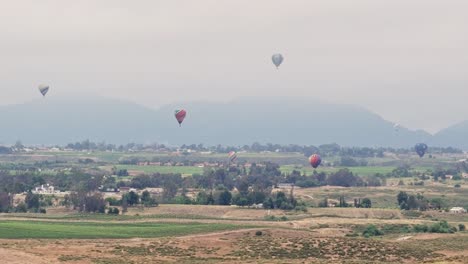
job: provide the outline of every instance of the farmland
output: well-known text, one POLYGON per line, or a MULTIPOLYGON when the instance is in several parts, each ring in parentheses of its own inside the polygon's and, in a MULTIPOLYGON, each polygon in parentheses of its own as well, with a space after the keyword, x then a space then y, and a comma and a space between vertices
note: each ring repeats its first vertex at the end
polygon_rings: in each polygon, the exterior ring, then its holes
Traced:
MULTIPOLYGON (((434 219, 424 214, 420 217, 406 216, 398 210, 380 209, 312 208, 307 212, 289 212, 279 211, 271 212, 279 216, 283 215, 287 217, 287 221, 271 221, 264 218, 268 213, 264 210, 246 209, 231 207, 215 207, 206 209, 202 206, 180 205, 165 205, 158 208, 128 211, 128 215, 105 218, 96 215, 87 217, 71 214, 57 214, 54 220, 47 216, 38 216, 34 220, 22 218, 20 214, 12 216, 2 215, 0 219, 0 251, 5 259, 13 259, 20 251, 25 259, 29 259, 33 262, 46 261, 50 263, 131 263, 157 262, 163 260, 168 263, 237 263, 241 262, 300 263, 307 261, 319 263, 392 263, 396 261, 462 263, 467 253, 465 246, 468 242, 468 233, 460 232, 453 234, 419 234, 411 231, 411 227, 417 224, 434 224, 434 219), (384 236, 375 238, 352 237, 353 233, 359 233, 370 224, 374 224, 386 232, 384 236)), ((466 218, 448 220, 451 225, 462 223, 468 224, 466 218)), ((439 220, 443 218, 442 214, 438 216, 439 220)))
POLYGON ((183 153, 177 152, 137 151, 41 151, 0 156, 0 174, 3 188, 13 191, 19 190, 13 198, 13 206, 0 214, 0 253, 7 263, 243 263, 304 263, 392 263, 399 262, 420 263, 425 262, 462 263, 467 255, 468 233, 460 227, 468 225, 468 215, 448 213, 448 209, 455 206, 466 207, 468 203, 468 184, 461 176, 465 169, 457 161, 464 158, 464 154, 436 154, 431 158, 420 159, 411 154, 387 153, 383 156, 355 157, 353 166, 345 166, 343 156, 336 154, 326 156, 320 168, 312 169, 303 153, 271 152, 240 152, 235 164, 229 164, 225 153, 183 153), (402 192, 427 204, 440 200, 440 209, 401 210, 396 196, 402 192), (27 188, 45 184, 55 185, 59 193, 38 195, 35 208, 33 195, 27 193, 27 188), (260 201, 252 195, 240 196, 251 191, 255 188, 262 188, 263 195, 260 201), (132 188, 137 200, 125 206, 123 202, 132 188), (367 198, 373 203, 370 209, 353 203, 367 198), (274 202, 268 208, 260 208, 257 204, 270 199, 274 202), (370 227, 379 230, 379 235, 369 236, 364 234, 370 227), (278 205, 278 192, 291 202, 278 205), (296 187, 274 187, 295 181, 296 187), (150 197, 143 201, 143 191, 151 191, 150 197), (455 179, 445 177, 449 172, 459 177, 455 179), (443 233, 430 233, 442 226, 443 233), (341 179, 354 179, 342 184, 341 179), (104 206, 88 210, 96 204, 104 206), (126 192, 114 191, 126 187, 126 192), (248 188, 243 187, 242 181, 248 183, 248 188), (110 192, 101 191, 110 187, 110 192))

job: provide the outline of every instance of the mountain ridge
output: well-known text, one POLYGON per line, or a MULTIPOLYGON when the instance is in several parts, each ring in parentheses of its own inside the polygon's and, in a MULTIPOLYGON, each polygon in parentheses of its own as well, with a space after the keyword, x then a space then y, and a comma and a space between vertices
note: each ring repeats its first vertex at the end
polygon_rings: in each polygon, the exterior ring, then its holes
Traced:
POLYGON ((401 127, 397 133, 393 127, 394 123, 386 120, 374 113, 360 106, 330 103, 300 98, 286 97, 282 98, 268 97, 263 98, 245 97, 222 103, 210 102, 193 102, 169 104, 155 109, 126 101, 99 97, 85 98, 47 98, 22 104, 0 106, 0 118, 4 126, 0 142, 4 144, 9 144, 21 139, 26 144, 43 144, 48 145, 69 143, 87 139, 119 144, 128 142, 147 143, 157 142, 176 145, 198 143, 209 145, 242 145, 256 142, 265 143, 312 145, 335 143, 345 146, 392 147, 411 147, 416 143, 422 141, 433 142, 437 138, 424 131, 414 131, 401 127), (173 115, 174 111, 182 106, 188 111, 187 117, 180 129, 173 115))

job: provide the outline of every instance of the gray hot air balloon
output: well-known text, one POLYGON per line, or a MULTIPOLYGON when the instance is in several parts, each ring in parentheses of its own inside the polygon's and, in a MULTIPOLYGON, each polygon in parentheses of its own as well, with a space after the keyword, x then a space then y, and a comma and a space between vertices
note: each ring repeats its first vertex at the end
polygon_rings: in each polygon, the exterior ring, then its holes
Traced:
POLYGON ((272 61, 274 65, 278 68, 282 63, 284 59, 282 55, 280 54, 274 54, 272 57, 272 61))
POLYGON ((48 93, 50 87, 47 85, 40 84, 38 88, 41 94, 44 96, 48 93))

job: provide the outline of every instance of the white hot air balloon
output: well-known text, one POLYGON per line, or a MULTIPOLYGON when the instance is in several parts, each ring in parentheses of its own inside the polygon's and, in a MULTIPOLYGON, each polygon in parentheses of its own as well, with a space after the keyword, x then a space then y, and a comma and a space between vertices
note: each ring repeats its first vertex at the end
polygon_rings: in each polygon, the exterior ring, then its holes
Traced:
POLYGON ((50 88, 48 85, 46 85, 40 84, 38 88, 41 94, 44 96, 47 94, 50 88))
POLYGON ((272 61, 274 65, 278 68, 282 63, 284 59, 282 55, 280 54, 274 54, 272 57, 272 61))

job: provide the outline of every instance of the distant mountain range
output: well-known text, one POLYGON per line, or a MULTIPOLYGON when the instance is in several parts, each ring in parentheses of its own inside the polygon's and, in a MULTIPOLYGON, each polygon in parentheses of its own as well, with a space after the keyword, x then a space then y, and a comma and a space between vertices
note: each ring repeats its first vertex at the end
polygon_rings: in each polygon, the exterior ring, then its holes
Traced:
POLYGON ((394 129, 392 123, 365 109, 350 105, 340 105, 295 98, 242 98, 226 103, 194 102, 181 105, 169 105, 156 110, 132 103, 102 98, 87 98, 63 99, 48 97, 25 104, 0 106, 0 117, 2 128, 0 135, 0 144, 10 144, 20 139, 24 144, 64 144, 88 139, 95 141, 120 144, 129 142, 148 143, 158 142, 172 145, 200 143, 207 145, 239 145, 250 144, 254 142, 265 143, 315 145, 330 143, 337 143, 344 146, 377 146, 410 147, 422 140, 439 146, 450 146, 468 149, 468 144, 463 137, 468 134, 468 121, 446 129, 433 136, 423 131, 412 131, 402 127, 397 133, 394 129), (180 128, 174 117, 174 109, 184 108, 188 111, 187 118, 180 128))

